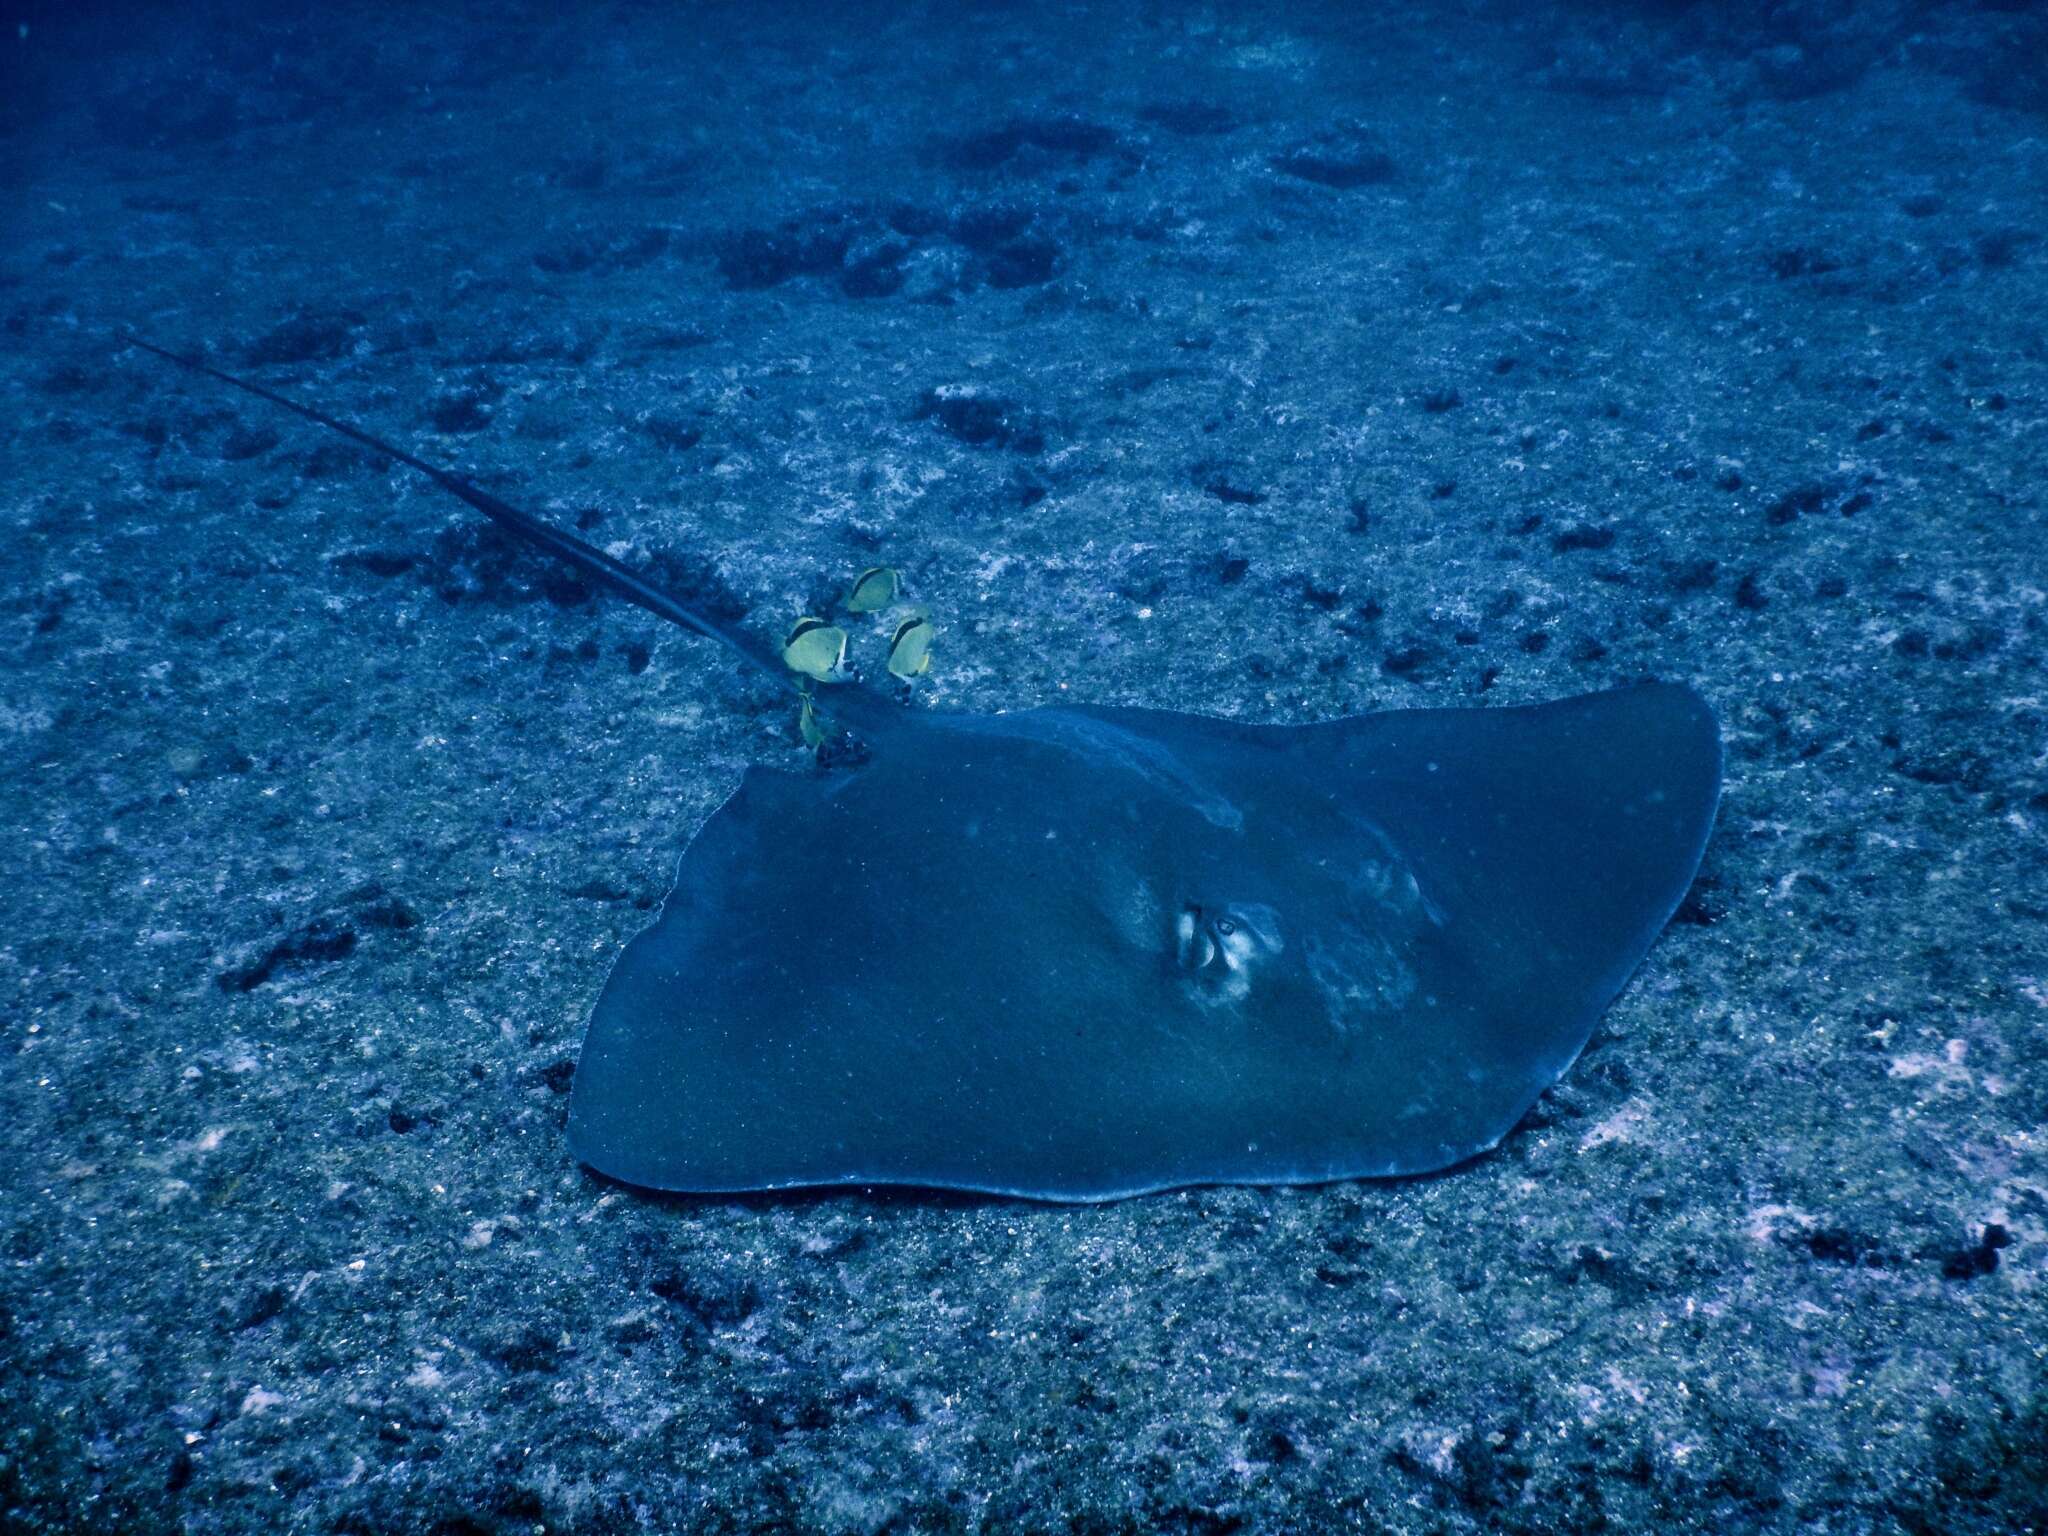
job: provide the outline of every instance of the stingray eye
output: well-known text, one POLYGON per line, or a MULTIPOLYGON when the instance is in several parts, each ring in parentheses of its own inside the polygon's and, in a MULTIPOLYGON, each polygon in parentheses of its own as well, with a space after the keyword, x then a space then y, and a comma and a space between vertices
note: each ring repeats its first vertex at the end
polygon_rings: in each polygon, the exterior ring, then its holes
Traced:
POLYGON ((1216 920, 1215 927, 1218 934, 1225 937, 1232 936, 1237 930, 1237 926, 1230 918, 1220 918, 1216 920))

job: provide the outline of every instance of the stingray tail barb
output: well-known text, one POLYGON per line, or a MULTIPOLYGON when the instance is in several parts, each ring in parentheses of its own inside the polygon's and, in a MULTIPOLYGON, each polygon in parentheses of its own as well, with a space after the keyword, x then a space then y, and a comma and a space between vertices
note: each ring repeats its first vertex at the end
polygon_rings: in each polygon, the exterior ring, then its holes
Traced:
MULTIPOLYGON (((175 352, 130 334, 122 337, 129 344, 269 402, 411 468, 508 531, 535 544, 623 598, 680 627, 716 641, 779 680, 790 682, 792 675, 777 652, 755 638, 699 612, 648 581, 617 560, 579 538, 507 504, 462 476, 422 459, 350 423, 188 355, 175 352)), ((871 736, 887 729, 894 706, 855 682, 833 687, 827 708, 851 726, 871 736)))

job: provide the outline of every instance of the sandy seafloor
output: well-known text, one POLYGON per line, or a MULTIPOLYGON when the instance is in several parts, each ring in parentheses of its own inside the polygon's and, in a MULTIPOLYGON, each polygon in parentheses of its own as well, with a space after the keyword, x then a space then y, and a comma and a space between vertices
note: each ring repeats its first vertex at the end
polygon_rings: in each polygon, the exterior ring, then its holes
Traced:
POLYGON ((591 1532, 2016 1531, 2048 1528, 2048 636, 2048 23, 2038 9, 1954 6, 1148 6, 669 7, 10 10, 5 18, 0 273, 0 977, 6 1177, 0 1205, 0 1525, 22 1531, 591 1532), (659 902, 677 851, 750 763, 803 764, 787 700, 698 642, 512 551, 418 478, 113 340, 127 326, 329 404, 772 632, 873 561, 896 562, 942 626, 926 707, 987 709, 1084 698, 1294 722, 1387 707, 1536 701, 1652 675, 1694 682, 1724 718, 1727 794, 1698 885, 1581 1060, 1497 1152, 1443 1178, 1289 1190, 1203 1189, 1082 1208, 874 1192, 714 1201, 645 1198, 575 1167, 561 1131, 581 1024, 612 959, 659 902))

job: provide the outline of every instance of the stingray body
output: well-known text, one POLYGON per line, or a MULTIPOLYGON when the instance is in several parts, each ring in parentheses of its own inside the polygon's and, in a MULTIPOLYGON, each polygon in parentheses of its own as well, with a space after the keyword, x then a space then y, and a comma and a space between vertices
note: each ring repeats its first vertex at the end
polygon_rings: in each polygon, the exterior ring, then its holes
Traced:
MULTIPOLYGON (((1491 1148, 1565 1069, 1678 905, 1700 860, 1719 794, 1719 733, 1708 705, 1688 687, 1651 684, 1526 708, 1399 711, 1296 726, 1259 725, 1149 709, 1076 707, 992 715, 905 712, 851 683, 827 691, 828 708, 870 740, 873 757, 857 769, 819 776, 755 767, 687 847, 659 919, 626 947, 595 1005, 574 1083, 569 1132, 574 1154, 597 1170, 645 1188, 705 1192, 884 1182, 1084 1201, 1201 1182, 1291 1183, 1436 1171, 1491 1148)), ((604 555, 347 424, 189 359, 163 353, 377 447, 647 607, 766 663, 767 648, 690 611, 604 555)))
POLYGON ((711 1191, 880 1181, 1086 1200, 1202 1182, 1298 1182, 1439 1170, 1494 1145, 1568 1064, 1680 901, 1698 862, 1718 789, 1718 746, 1712 715, 1688 688, 1647 686, 1524 709, 1403 711, 1302 726, 1251 725, 1144 709, 1049 709, 1002 716, 932 715, 889 741, 866 767, 822 783, 757 767, 688 848, 661 918, 624 951, 593 1013, 574 1091, 570 1139, 581 1159, 630 1183, 711 1191))

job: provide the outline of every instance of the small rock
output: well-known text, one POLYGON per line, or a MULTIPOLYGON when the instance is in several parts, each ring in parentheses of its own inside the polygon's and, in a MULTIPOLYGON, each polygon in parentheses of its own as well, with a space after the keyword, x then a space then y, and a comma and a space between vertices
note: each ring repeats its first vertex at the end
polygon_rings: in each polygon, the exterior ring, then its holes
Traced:
POLYGON ((1275 171, 1297 179, 1341 190, 1348 190, 1391 183, 1398 172, 1394 161, 1368 129, 1354 125, 1324 133, 1291 148, 1269 161, 1275 171))

